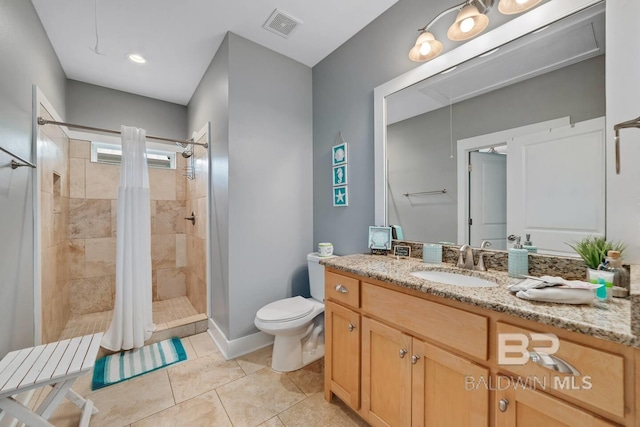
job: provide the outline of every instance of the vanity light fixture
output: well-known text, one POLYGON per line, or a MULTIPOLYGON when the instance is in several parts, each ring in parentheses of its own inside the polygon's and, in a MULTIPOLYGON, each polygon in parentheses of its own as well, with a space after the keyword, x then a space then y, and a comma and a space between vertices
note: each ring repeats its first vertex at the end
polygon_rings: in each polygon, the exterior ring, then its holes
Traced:
POLYGON ((441 42, 435 39, 433 35, 425 29, 420 34, 414 46, 409 53, 409 57, 412 61, 421 62, 431 59, 439 55, 442 50, 443 46, 441 42))
MULTIPOLYGON (((415 44, 409 52, 409 58, 415 62, 423 62, 434 58, 440 54, 443 48, 442 44, 429 30, 440 18, 453 12, 457 12, 456 19, 447 32, 447 37, 453 41, 462 41, 470 39, 478 35, 487 28, 489 21, 488 13, 494 4, 494 0, 465 0, 464 2, 443 11, 434 18, 424 27, 418 30, 420 33, 415 44)), ((504 14, 515 14, 523 12, 539 4, 543 0, 499 0, 498 10, 504 14)))
POLYGON ((506 15, 517 14, 523 12, 532 8, 541 2, 541 0, 500 0, 498 7, 498 9, 501 13, 506 15))
POLYGON ((146 59, 142 56, 138 54, 132 53, 130 53, 126 55, 131 61, 139 64, 143 64, 146 63, 146 59))
POLYGON ((483 13, 488 11, 488 7, 481 14, 477 7, 472 4, 467 4, 460 10, 454 22, 450 27, 447 33, 448 38, 453 41, 463 41, 474 37, 482 32, 489 25, 489 17, 483 13))
POLYGON ((466 0, 466 1, 443 11, 434 18, 424 27, 419 30, 420 33, 415 44, 409 53, 409 57, 412 61, 419 62, 423 62, 438 56, 442 50, 442 43, 428 30, 442 17, 453 12, 458 12, 456 19, 447 32, 447 36, 452 40, 457 41, 466 40, 475 36, 482 32, 488 24, 489 20, 485 14, 488 12, 493 4, 494 0, 466 0))

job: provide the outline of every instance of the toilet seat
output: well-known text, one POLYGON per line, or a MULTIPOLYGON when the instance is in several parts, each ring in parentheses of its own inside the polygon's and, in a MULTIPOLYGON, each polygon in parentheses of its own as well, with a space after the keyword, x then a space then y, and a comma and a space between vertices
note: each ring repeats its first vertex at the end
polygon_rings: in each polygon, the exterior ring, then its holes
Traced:
POLYGON ((300 296, 297 296, 276 301, 266 305, 256 313, 256 318, 262 322, 269 323, 284 322, 296 320, 307 316, 314 308, 314 304, 308 300, 300 296))

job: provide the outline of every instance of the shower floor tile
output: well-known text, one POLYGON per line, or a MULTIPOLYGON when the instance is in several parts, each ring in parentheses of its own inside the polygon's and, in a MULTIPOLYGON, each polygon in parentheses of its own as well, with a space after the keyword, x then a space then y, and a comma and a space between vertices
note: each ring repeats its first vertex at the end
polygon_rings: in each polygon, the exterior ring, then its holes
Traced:
MULTIPOLYGON (((74 316, 68 322, 59 339, 62 340, 94 333, 107 331, 113 315, 113 310, 108 311, 74 316)), ((153 320, 157 327, 187 318, 198 315, 198 313, 192 305, 186 296, 166 300, 153 302, 152 306, 153 310, 153 320)))

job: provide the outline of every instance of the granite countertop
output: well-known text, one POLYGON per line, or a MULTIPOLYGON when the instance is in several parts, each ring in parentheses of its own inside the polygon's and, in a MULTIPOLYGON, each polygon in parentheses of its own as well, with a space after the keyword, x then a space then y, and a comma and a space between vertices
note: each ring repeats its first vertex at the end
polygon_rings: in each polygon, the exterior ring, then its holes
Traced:
POLYGON ((510 314, 525 319, 530 320, 634 347, 640 348, 640 337, 632 333, 631 304, 629 299, 614 298, 610 301, 604 302, 595 301, 590 305, 575 305, 527 301, 519 298, 507 290, 507 286, 521 280, 508 277, 507 273, 494 271, 481 272, 459 269, 450 264, 432 265, 415 258, 401 259, 391 256, 356 254, 322 260, 321 264, 335 269, 386 282, 402 287, 496 311, 510 314), (500 286, 491 288, 464 287, 442 284, 411 276, 410 272, 419 270, 446 271, 457 270, 462 274, 485 278, 496 282, 500 286))

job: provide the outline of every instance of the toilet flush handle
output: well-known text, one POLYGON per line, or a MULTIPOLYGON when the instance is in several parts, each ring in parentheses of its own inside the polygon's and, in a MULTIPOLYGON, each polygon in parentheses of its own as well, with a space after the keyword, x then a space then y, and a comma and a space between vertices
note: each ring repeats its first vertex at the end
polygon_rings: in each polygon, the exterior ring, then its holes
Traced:
POLYGON ((344 286, 340 284, 338 284, 335 286, 335 290, 338 292, 346 294, 349 293, 349 290, 344 286))

